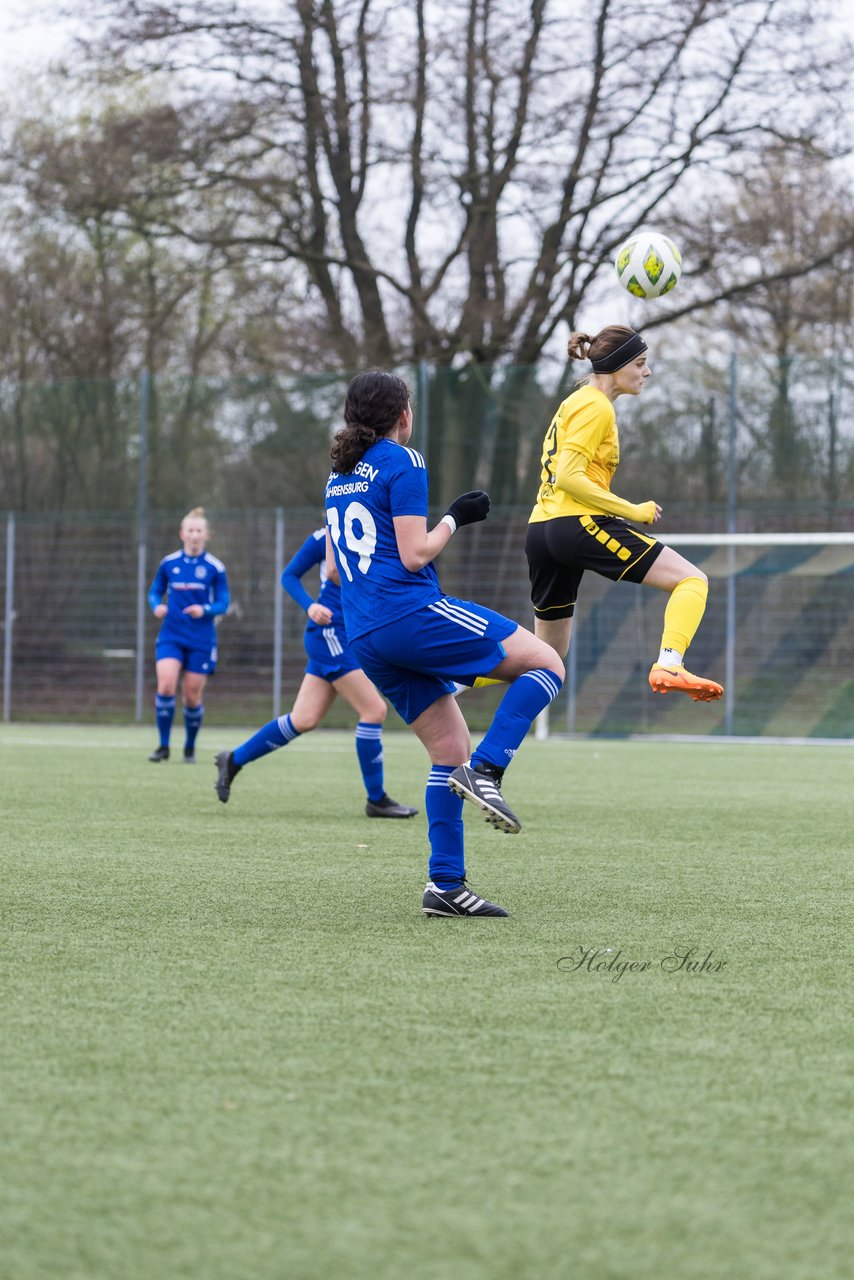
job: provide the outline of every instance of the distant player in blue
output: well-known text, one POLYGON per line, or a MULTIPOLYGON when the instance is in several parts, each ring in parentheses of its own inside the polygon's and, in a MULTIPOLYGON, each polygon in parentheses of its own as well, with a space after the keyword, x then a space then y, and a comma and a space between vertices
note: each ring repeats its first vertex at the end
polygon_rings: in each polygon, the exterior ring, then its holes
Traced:
POLYGON ((197 506, 185 516, 179 529, 183 550, 168 555, 161 561, 148 594, 148 601, 154 615, 163 621, 156 642, 157 691, 155 705, 160 744, 148 758, 152 763, 169 760, 169 742, 175 707, 178 682, 183 671, 182 690, 185 728, 184 763, 195 763, 195 744, 204 713, 203 694, 207 679, 215 670, 218 659, 214 618, 225 614, 230 603, 225 565, 205 550, 209 531, 204 509, 197 506))
POLYGON ((336 572, 327 575, 325 528, 310 535, 284 569, 281 579, 283 587, 309 617, 303 638, 308 660, 304 677, 290 712, 274 719, 236 749, 217 754, 216 795, 226 804, 235 776, 246 765, 282 747, 318 726, 339 694, 357 712, 359 719, 355 732, 355 748, 366 792, 367 817, 403 819, 415 816, 419 810, 400 804, 385 793, 382 739, 382 727, 387 714, 387 704, 360 668, 347 640, 336 572), (302 577, 319 566, 320 590, 315 601, 302 584, 302 577))
POLYGON ((432 762, 425 798, 430 846, 429 877, 421 907, 428 916, 507 916, 507 910, 480 897, 466 885, 462 812, 464 799, 478 805, 491 825, 512 834, 522 826, 500 793, 502 778, 536 717, 559 693, 565 675, 562 660, 551 646, 506 617, 475 603, 444 595, 432 563, 460 526, 486 519, 491 502, 481 490, 460 495, 433 529, 428 531, 428 478, 423 456, 407 446, 413 426, 408 387, 397 375, 370 369, 349 383, 344 410, 345 426, 335 437, 331 453, 334 468, 326 485, 327 548, 339 571, 344 614, 351 645, 365 671, 423 743, 432 762), (480 676, 510 684, 483 739, 471 758, 468 728, 453 694, 456 683, 472 686, 480 676))

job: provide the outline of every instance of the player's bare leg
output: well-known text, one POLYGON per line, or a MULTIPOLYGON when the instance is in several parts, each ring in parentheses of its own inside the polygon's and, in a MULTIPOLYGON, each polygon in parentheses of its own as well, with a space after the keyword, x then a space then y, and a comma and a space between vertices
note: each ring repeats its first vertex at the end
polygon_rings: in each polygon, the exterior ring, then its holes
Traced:
POLYGON ((534 629, 535 635, 553 648, 561 658, 565 659, 569 649, 572 631, 572 617, 551 620, 535 618, 534 629))

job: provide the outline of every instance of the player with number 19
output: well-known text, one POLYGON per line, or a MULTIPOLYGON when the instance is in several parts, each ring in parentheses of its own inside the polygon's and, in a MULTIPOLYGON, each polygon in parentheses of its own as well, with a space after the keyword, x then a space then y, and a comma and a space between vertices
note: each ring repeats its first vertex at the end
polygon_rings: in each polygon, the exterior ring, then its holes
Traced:
POLYGON ((486 493, 474 490, 457 498, 434 528, 428 530, 428 478, 423 455, 407 447, 413 424, 408 389, 403 379, 380 369, 359 374, 348 386, 344 410, 345 426, 335 437, 331 453, 334 468, 325 487, 328 555, 338 568, 348 639, 364 670, 423 743, 432 761, 425 797, 430 847, 429 880, 421 905, 427 916, 505 916, 508 912, 471 891, 465 880, 462 804, 465 799, 479 806, 492 826, 511 834, 522 826, 501 794, 501 780, 535 719, 561 690, 564 666, 552 647, 504 616, 473 602, 444 595, 433 562, 459 527, 486 519, 491 501, 486 493), (485 676, 510 684, 485 736, 471 758, 468 728, 453 694, 455 683, 470 685, 485 676))

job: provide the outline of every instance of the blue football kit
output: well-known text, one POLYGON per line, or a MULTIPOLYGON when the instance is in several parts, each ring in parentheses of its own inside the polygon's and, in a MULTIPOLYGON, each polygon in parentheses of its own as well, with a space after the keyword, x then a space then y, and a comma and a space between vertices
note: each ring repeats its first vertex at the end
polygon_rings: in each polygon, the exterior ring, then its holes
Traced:
POLYGON ((283 570, 281 577, 282 587, 302 609, 307 611, 312 603, 318 603, 331 611, 332 617, 328 624, 320 624, 308 617, 304 634, 304 645, 308 658, 307 673, 332 682, 359 668, 360 664, 348 642, 339 587, 326 576, 326 533, 323 527, 315 531, 308 537, 283 570), (303 585, 301 580, 314 566, 319 566, 320 590, 316 598, 312 597, 303 585))
MULTIPOLYGON (((162 558, 148 593, 148 604, 153 611, 166 598, 167 612, 163 617, 155 645, 156 660, 175 659, 185 672, 206 676, 215 673, 217 661, 215 618, 226 613, 230 600, 225 565, 207 551, 192 557, 179 550, 162 558), (196 619, 183 611, 191 605, 200 605, 204 612, 196 619)), ((175 696, 158 693, 154 696, 160 746, 148 759, 154 761, 168 759, 170 737, 176 702, 175 696)), ((191 763, 195 760, 195 745, 204 714, 204 704, 188 705, 185 701, 184 712, 185 731, 184 760, 191 763)))
POLYGON ((350 474, 331 473, 326 488, 326 515, 339 571, 347 634, 364 671, 389 699, 406 723, 410 723, 438 698, 453 691, 455 683, 470 684, 496 667, 506 654, 501 642, 517 629, 516 623, 480 605, 443 595, 433 563, 413 573, 400 560, 394 524, 395 516, 428 516, 428 475, 422 454, 385 437, 369 448, 350 474))
MULTIPOLYGON (((364 671, 391 702, 403 720, 410 724, 441 698, 453 692, 455 683, 472 684, 478 676, 489 676, 507 655, 503 642, 519 628, 515 622, 476 603, 447 596, 442 591, 432 562, 417 571, 407 570, 399 555, 394 518, 409 516, 428 517, 428 478, 421 453, 384 437, 367 450, 349 474, 332 472, 326 485, 326 519, 341 580, 341 594, 348 635, 364 671)), ((424 793, 430 845, 429 876, 423 909, 450 915, 457 907, 435 906, 435 895, 458 893, 459 911, 474 914, 486 904, 465 889, 465 862, 461 795, 455 785, 459 762, 433 763, 424 793)), ((537 714, 556 696, 562 680, 554 672, 538 669, 522 673, 508 687, 483 740, 472 755, 470 766, 496 770, 499 777, 515 755, 537 714)), ((492 908, 492 914, 506 914, 501 908, 492 908)))
POLYGON ((326 517, 338 564, 347 629, 351 642, 375 628, 400 619, 440 598, 442 594, 432 562, 414 574, 407 570, 400 559, 393 521, 396 516, 429 514, 427 472, 422 454, 383 438, 365 452, 352 473, 344 476, 332 471, 326 486, 326 517))
POLYGON ((156 658, 176 658, 187 671, 210 675, 215 670, 217 657, 215 617, 226 614, 230 600, 226 571, 222 562, 206 551, 195 557, 178 550, 162 559, 148 593, 148 604, 153 611, 166 595, 167 612, 163 619, 156 643, 156 658), (185 609, 194 604, 202 605, 204 615, 196 619, 185 613, 185 609))

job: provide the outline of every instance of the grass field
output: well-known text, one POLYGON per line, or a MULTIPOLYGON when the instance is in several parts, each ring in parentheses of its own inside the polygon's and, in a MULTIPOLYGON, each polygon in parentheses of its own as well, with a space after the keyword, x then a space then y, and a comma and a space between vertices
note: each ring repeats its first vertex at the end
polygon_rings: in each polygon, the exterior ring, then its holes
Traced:
MULTIPOLYGON (((2 1186, 0 1273, 4 1279, 393 1280, 831 1280, 851 1276, 854 1084, 852 1068, 852 798, 854 754, 850 748, 530 740, 508 776, 505 792, 526 825, 518 837, 502 836, 466 815, 471 883, 512 912, 508 921, 428 921, 419 913, 426 854, 425 823, 367 821, 350 733, 318 733, 241 773, 227 808, 214 798, 212 754, 241 735, 205 728, 197 767, 148 765, 151 730, 14 725, 0 730, 3 873, 2 1186), (706 969, 669 971, 661 960, 689 946, 706 969), (578 969, 581 948, 612 948, 578 969)), ((387 787, 396 798, 422 805, 426 766, 419 745, 406 734, 386 736, 387 787)))

